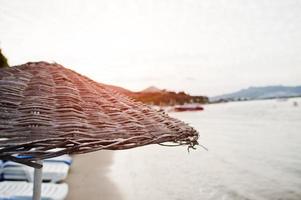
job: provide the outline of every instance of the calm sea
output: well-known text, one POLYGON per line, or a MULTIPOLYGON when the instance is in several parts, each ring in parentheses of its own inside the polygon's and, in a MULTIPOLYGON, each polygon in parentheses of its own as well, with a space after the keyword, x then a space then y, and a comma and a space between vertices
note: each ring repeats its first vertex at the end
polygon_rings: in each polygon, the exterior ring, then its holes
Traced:
POLYGON ((199 112, 171 113, 171 115, 185 121, 197 129, 200 133, 199 142, 210 150, 208 152, 200 147, 195 151, 187 152, 186 148, 168 148, 155 145, 124 151, 117 151, 114 155, 114 161, 109 175, 120 191, 125 200, 214 200, 218 199, 225 200, 245 199, 272 200, 282 199, 301 200, 301 98, 296 98, 285 101, 271 100, 243 102, 238 102, 210 105, 205 106, 205 111, 199 112))

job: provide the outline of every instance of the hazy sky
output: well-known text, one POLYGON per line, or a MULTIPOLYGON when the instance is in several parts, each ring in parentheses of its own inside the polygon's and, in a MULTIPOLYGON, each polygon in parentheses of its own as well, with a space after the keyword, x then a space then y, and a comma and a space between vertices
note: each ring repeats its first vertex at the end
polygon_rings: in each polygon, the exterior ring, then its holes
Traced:
POLYGON ((97 81, 121 86, 134 90, 139 90, 151 85, 174 90, 184 90, 193 94, 216 95, 251 86, 271 85, 275 84, 294 85, 301 84, 301 0, 159 0, 155 1, 145 0, 42 0, 0 0, 0 45, 12 65, 21 64, 28 61, 55 61, 67 67, 89 76, 97 81))

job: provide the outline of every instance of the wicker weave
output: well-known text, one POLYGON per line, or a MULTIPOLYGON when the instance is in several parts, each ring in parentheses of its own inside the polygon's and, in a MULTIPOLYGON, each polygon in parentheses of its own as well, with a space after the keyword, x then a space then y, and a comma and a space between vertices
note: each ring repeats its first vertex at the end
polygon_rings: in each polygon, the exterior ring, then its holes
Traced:
POLYGON ((64 154, 85 153, 105 149, 113 150, 122 149, 127 149, 144 145, 171 142, 192 147, 197 144, 198 132, 179 120, 169 117, 165 113, 156 111, 115 91, 108 86, 95 82, 90 79, 60 65, 43 62, 35 62, 9 68, 0 69, 0 159, 12 160, 32 166, 35 160, 50 158, 64 154), (59 147, 60 151, 50 151, 59 147))

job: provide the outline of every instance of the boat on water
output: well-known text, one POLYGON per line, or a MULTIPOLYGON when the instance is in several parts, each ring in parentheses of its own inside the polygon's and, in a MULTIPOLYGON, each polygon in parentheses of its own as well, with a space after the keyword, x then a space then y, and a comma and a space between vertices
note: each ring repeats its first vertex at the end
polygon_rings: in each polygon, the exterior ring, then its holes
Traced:
POLYGON ((201 111, 205 109, 200 105, 188 104, 186 105, 182 105, 176 106, 172 109, 177 112, 192 111, 201 111))

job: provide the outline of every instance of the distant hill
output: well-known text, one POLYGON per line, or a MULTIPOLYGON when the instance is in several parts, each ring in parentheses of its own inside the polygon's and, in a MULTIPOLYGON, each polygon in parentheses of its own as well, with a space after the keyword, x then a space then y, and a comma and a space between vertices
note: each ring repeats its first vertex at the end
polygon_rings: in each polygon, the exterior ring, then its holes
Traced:
POLYGON ((124 88, 118 86, 103 84, 104 85, 120 93, 124 94, 144 103, 152 105, 168 106, 175 105, 181 105, 187 103, 208 103, 208 97, 204 96, 192 96, 183 92, 179 92, 177 93, 172 91, 162 90, 157 88, 153 86, 147 88, 139 92, 133 92, 124 88))
POLYGON ((117 86, 105 84, 102 84, 120 93, 128 95, 131 95, 133 92, 124 88, 117 86))
POLYGON ((301 86, 290 87, 288 86, 268 86, 264 87, 250 87, 246 89, 243 89, 239 91, 232 93, 216 96, 214 97, 210 97, 210 101, 234 100, 245 100, 260 99, 279 98, 284 97, 288 97, 301 96, 301 86))
POLYGON ((183 92, 178 92, 170 91, 163 89, 162 90, 157 88, 153 86, 151 86, 139 92, 132 93, 130 96, 131 96, 135 99, 144 103, 153 105, 166 106, 181 105, 189 103, 202 103, 200 104, 208 103, 208 97, 204 96, 192 96, 182 91, 183 92))
POLYGON ((141 91, 141 93, 152 93, 161 92, 163 91, 158 88, 153 86, 151 86, 141 91))

